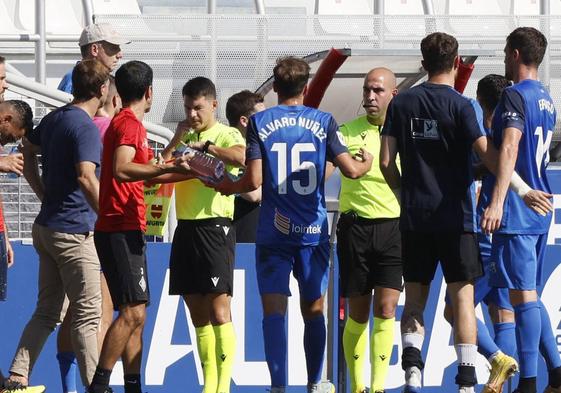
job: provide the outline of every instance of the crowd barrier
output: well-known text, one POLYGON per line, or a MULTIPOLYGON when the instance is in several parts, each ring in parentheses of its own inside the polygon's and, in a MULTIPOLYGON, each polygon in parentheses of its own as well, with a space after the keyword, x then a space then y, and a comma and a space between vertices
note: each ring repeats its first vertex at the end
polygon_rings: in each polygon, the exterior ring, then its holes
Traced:
MULTIPOLYGON (((152 302, 149 307, 144 337, 144 349, 142 379, 149 393, 171 393, 198 392, 202 390, 202 370, 198 360, 194 336, 195 331, 183 302, 179 297, 167 295, 169 275, 168 262, 170 243, 149 243, 148 248, 149 280, 152 302)), ((237 244, 234 292, 232 311, 238 346, 233 374, 232 392, 256 393, 265 391, 269 383, 269 376, 264 356, 261 326, 261 306, 255 277, 253 244, 237 244)), ((21 332, 33 311, 36 299, 38 259, 32 245, 14 241, 16 264, 9 272, 8 301, 0 304, 0 367, 7 372, 21 332)), ((437 271, 425 313, 427 333, 423 351, 426 361, 424 376, 425 393, 455 391, 453 382, 456 369, 451 330, 443 318, 445 288, 441 272, 437 271)), ((561 269, 558 265, 561 260, 561 168, 554 167, 549 170, 554 196, 555 214, 550 230, 544 272, 545 284, 541 289, 543 302, 547 307, 558 346, 561 347, 561 269)), ((305 392, 306 370, 302 347, 303 325, 299 312, 297 286, 291 282, 293 297, 289 300, 288 323, 288 336, 289 342, 288 365, 289 392, 305 392)), ((45 384, 49 393, 61 391, 56 354, 56 336, 52 333, 33 371, 31 382, 35 384, 45 384)), ((399 338, 399 323, 396 323, 396 337, 387 384, 387 393, 398 393, 403 380, 403 373, 400 363, 401 344, 399 338)), ((122 366, 118 363, 111 380, 116 392, 123 392, 122 366)), ((480 355, 477 366, 478 381, 485 382, 489 373, 486 361, 480 355)), ((544 363, 541 359, 537 391, 542 391, 547 380, 544 363)), ((333 339, 328 344, 338 348, 338 325, 335 321, 333 339)), ((331 362, 336 366, 342 352, 341 348, 333 351, 331 362)), ((404 297, 401 296, 396 320, 400 319, 404 297)), ((479 306, 477 312, 480 317, 487 314, 479 306)), ((335 259, 333 274, 337 275, 337 263, 335 259)), ((338 318, 336 310, 329 315, 338 318)), ((336 371, 333 380, 338 384, 336 371)), ((337 297, 336 289, 331 295, 337 297)))

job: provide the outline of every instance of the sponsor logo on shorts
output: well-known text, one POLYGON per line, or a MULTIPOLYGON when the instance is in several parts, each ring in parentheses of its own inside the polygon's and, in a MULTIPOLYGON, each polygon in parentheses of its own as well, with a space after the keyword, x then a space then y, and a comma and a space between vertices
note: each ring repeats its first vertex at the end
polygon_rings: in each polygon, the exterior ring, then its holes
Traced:
POLYGON ((145 269, 141 268, 141 278, 139 282, 139 285, 143 292, 146 292, 146 281, 144 277, 144 270, 145 269))
POLYGON ((318 224, 309 225, 297 224, 291 223, 290 218, 283 215, 275 208, 274 224, 275 228, 283 234, 288 236, 291 232, 297 234, 321 234, 321 226, 318 224))
POLYGON ((218 277, 211 277, 211 280, 214 286, 215 287, 216 287, 220 278, 218 277))

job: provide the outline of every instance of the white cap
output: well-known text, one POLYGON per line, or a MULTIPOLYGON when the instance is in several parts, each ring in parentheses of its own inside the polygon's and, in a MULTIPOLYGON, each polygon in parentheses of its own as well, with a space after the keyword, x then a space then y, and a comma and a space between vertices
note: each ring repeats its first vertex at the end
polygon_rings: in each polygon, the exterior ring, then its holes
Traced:
POLYGON ((129 44, 131 41, 124 38, 115 30, 111 24, 105 23, 101 23, 97 24, 92 24, 85 27, 81 34, 79 41, 79 46, 81 47, 91 43, 105 41, 115 45, 129 44))

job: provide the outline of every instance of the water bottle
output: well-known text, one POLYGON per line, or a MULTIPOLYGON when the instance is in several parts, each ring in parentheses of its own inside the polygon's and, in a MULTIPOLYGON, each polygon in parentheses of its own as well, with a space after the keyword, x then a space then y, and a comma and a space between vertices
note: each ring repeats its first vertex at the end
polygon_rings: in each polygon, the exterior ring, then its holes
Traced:
POLYGON ((188 164, 193 172, 196 174, 196 177, 207 182, 214 183, 218 183, 224 178, 225 168, 224 162, 212 156, 191 148, 186 145, 181 145, 172 153, 175 158, 178 158, 192 153, 194 156, 189 160, 188 164))
MULTIPOLYGON (((6 179, 13 179, 15 180, 19 178, 19 177, 16 173, 12 172, 7 172, 3 174, 6 179)), ((18 146, 18 144, 16 144, 12 146, 8 155, 19 153, 18 146)))

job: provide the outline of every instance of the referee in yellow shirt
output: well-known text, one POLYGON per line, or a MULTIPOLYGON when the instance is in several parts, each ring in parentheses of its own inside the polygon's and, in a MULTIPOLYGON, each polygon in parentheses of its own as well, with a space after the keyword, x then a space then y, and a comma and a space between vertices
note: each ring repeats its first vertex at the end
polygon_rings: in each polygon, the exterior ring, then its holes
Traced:
POLYGON ((356 154, 361 147, 375 155, 374 162, 369 172, 363 177, 353 180, 343 176, 339 201, 341 214, 337 227, 337 251, 340 268, 340 289, 342 296, 348 299, 349 316, 346 323, 343 336, 344 353, 351 378, 351 393, 361 393, 366 391, 363 375, 365 351, 368 341, 368 323, 371 306, 373 302, 374 326, 370 339, 371 380, 370 391, 374 393, 383 392, 394 342, 395 311, 402 287, 401 238, 399 227, 400 207, 395 195, 386 183, 380 170, 376 156, 380 150, 380 132, 385 119, 386 110, 393 96, 397 94, 395 74, 387 68, 375 68, 365 76, 363 88, 363 104, 366 114, 342 125, 340 130, 351 154, 356 154))

